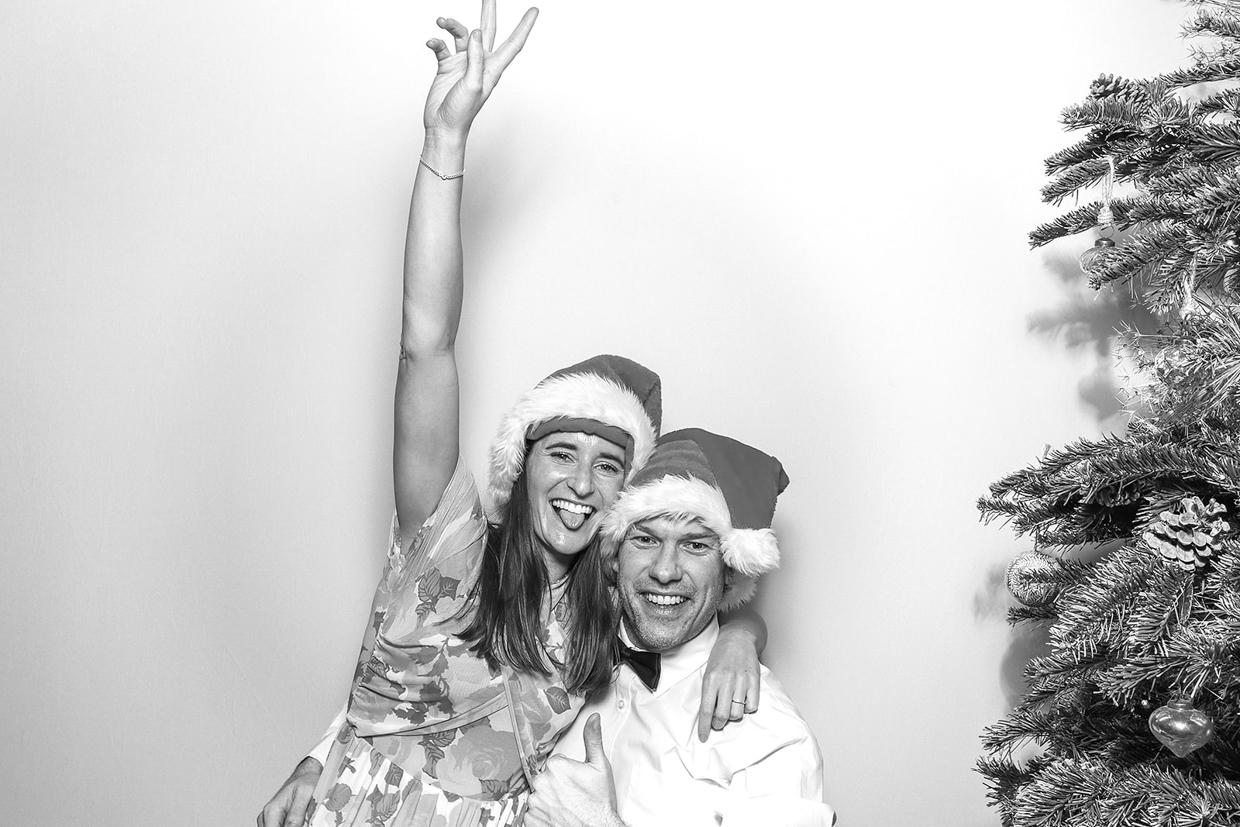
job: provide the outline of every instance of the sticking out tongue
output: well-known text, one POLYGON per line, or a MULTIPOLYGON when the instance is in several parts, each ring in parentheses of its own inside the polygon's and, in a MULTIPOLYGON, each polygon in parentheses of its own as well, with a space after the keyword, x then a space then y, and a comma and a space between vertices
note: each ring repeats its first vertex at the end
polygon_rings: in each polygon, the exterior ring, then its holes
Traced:
POLYGON ((556 508, 556 511, 563 523, 571 530, 576 531, 583 525, 586 519, 586 515, 564 509, 556 508))

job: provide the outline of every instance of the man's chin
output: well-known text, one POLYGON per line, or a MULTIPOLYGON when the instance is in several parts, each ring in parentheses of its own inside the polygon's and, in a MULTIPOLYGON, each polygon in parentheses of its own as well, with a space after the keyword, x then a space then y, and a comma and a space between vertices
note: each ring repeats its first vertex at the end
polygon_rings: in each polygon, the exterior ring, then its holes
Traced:
POLYGON ((652 651, 664 651, 686 641, 687 625, 679 619, 671 623, 664 617, 653 617, 642 609, 639 617, 629 620, 628 629, 634 641, 640 648, 652 651))

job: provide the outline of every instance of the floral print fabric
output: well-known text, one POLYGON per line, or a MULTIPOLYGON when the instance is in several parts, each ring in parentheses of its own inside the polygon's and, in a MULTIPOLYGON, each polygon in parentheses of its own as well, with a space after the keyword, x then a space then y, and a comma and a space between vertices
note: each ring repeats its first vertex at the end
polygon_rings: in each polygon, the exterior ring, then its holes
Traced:
MULTIPOLYGON (((436 510, 406 545, 394 518, 387 562, 377 589, 350 696, 347 722, 331 752, 317 795, 324 795, 315 824, 403 825, 404 799, 382 798, 388 795, 407 796, 411 779, 418 779, 419 798, 426 799, 428 786, 441 798, 440 809, 518 798, 545 761, 559 733, 572 721, 583 701, 567 693, 557 671, 547 676, 492 670, 457 637, 469 620, 459 616, 479 575, 487 525, 472 475, 459 463, 436 510), (391 783, 388 772, 371 771, 381 759, 402 773, 402 783, 391 783), (384 806, 356 809, 368 796, 384 806), (345 812, 368 813, 338 821, 335 816, 345 812), (457 805, 462 797, 475 804, 457 805), (392 801, 397 808, 384 816, 392 801)), ((545 625, 539 632, 552 663, 560 663, 564 647, 564 581, 552 586, 545 608, 545 625)))
POLYGON ((340 732, 330 751, 307 817, 308 827, 342 827, 346 825, 366 825, 374 827, 506 827, 518 823, 524 812, 526 796, 520 793, 492 802, 452 795, 439 788, 435 780, 421 773, 409 773, 356 735, 351 727, 345 726, 340 732))

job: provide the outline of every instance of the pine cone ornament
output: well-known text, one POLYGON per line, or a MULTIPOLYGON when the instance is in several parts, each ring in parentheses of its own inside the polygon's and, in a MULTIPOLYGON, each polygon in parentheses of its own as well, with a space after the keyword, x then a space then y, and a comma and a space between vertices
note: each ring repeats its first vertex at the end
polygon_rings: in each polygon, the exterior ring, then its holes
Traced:
POLYGON ((1104 98, 1122 91, 1122 79, 1110 74, 1102 74, 1090 84, 1090 96, 1096 99, 1104 98))
POLYGON ((1231 530, 1229 523, 1217 516, 1226 512, 1225 506, 1212 499, 1206 505, 1198 496, 1182 497, 1178 508, 1161 512, 1158 519, 1150 523, 1148 529, 1143 536, 1148 545, 1159 552, 1165 559, 1188 571, 1204 567, 1210 557, 1220 550, 1227 533, 1231 530))

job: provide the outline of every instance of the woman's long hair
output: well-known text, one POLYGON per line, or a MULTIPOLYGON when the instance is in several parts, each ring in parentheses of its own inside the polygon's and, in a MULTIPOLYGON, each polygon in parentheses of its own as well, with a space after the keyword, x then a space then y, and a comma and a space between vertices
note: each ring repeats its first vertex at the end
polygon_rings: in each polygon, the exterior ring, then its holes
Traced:
MULTIPOLYGON (((479 578, 464 610, 473 614, 460 637, 470 645, 470 651, 484 658, 493 670, 505 665, 518 671, 550 675, 542 634, 544 597, 550 588, 546 566, 534 536, 528 498, 527 474, 523 468, 515 481, 498 523, 493 523, 488 531, 479 578)), ((616 611, 596 539, 580 553, 570 571, 564 599, 567 609, 565 663, 559 664, 568 691, 581 696, 602 688, 609 682, 615 657, 616 611)))

